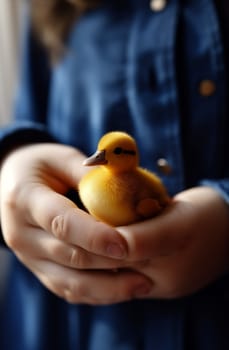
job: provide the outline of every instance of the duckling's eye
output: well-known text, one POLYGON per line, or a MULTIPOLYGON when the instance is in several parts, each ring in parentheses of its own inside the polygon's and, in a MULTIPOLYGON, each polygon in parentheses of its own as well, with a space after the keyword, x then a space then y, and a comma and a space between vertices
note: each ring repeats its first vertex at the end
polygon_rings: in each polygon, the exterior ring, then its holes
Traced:
POLYGON ((113 152, 113 153, 118 155, 122 153, 123 151, 121 147, 116 147, 113 152))

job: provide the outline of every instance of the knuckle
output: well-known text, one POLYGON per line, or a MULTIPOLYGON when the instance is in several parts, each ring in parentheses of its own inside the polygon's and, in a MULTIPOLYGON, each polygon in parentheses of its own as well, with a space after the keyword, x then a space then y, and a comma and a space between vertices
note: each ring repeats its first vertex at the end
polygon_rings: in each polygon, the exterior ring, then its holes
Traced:
POLYGON ((21 243, 20 236, 18 232, 18 230, 14 229, 10 229, 12 230, 7 230, 7 231, 3 233, 4 239, 7 246, 13 250, 18 250, 20 247, 21 243))
POLYGON ((4 196, 2 196, 2 205, 3 205, 12 210, 14 210, 17 208, 18 204, 18 198, 21 191, 21 188, 15 184, 16 185, 12 186, 9 188, 8 189, 4 196))
POLYGON ((76 303, 80 301, 80 298, 77 298, 77 296, 73 294, 71 290, 69 289, 65 289, 63 292, 63 296, 64 300, 71 304, 72 304, 76 303))
POLYGON ((81 285, 83 284, 78 283, 74 282, 76 283, 69 283, 63 290, 63 296, 66 301, 70 303, 83 302, 81 301, 85 300, 85 288, 81 285))
POLYGON ((79 268, 77 269, 81 269, 85 268, 85 262, 84 255, 81 249, 77 248, 72 248, 70 252, 69 261, 70 266, 75 267, 79 268))
POLYGON ((58 238, 64 241, 66 241, 68 240, 68 236, 69 228, 68 221, 65 215, 63 214, 62 214, 54 217, 51 221, 51 232, 58 238))
POLYGON ((82 303, 87 298, 86 294, 87 290, 88 290, 86 285, 76 278, 72 277, 74 276, 69 276, 69 278, 66 278, 67 275, 63 276, 54 275, 53 273, 48 273, 48 274, 44 272, 39 272, 37 275, 38 278, 43 284, 47 288, 53 293, 59 297, 72 304, 75 303, 82 303))
POLYGON ((78 301, 78 297, 73 293, 73 290, 71 285, 69 282, 61 280, 53 280, 52 278, 48 278, 43 276, 40 279, 45 286, 56 295, 70 303, 74 303, 78 301))
POLYGON ((8 209, 13 210, 21 210, 28 206, 28 204, 30 201, 30 195, 33 190, 37 187, 37 185, 33 183, 29 183, 21 180, 10 181, 9 179, 9 182, 2 191, 2 195, 1 198, 2 204, 6 206, 8 209))

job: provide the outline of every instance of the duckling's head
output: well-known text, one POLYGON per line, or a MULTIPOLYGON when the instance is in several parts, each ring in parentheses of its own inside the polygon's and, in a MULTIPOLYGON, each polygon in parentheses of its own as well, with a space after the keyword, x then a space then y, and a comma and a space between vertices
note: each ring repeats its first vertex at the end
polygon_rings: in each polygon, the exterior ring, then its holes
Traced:
POLYGON ((129 135, 127 133, 115 131, 116 132, 110 132, 104 135, 100 140, 98 144, 97 150, 92 156, 88 158, 84 161, 84 165, 90 166, 95 165, 104 165, 109 169, 115 172, 123 172, 132 170, 138 166, 139 158, 137 146, 135 140, 129 135))

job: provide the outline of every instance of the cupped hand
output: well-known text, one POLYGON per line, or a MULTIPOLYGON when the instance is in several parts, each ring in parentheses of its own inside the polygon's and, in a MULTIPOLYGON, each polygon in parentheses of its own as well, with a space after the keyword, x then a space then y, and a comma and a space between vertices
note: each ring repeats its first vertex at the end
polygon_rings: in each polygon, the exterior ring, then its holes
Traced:
POLYGON ((35 144, 21 147, 11 152, 2 163, 1 172, 1 222, 3 234, 6 243, 24 265, 33 272, 42 283, 54 293, 70 302, 97 304, 113 303, 130 299, 147 293, 151 287, 150 280, 139 272, 125 269, 127 263, 126 258, 128 253, 126 240, 113 228, 103 223, 97 221, 80 209, 64 195, 70 188, 77 188, 77 184, 86 170, 81 164, 85 156, 72 147, 55 144, 35 144))
POLYGON ((172 204, 158 217, 139 223, 129 226, 117 228, 119 231, 128 242, 129 252, 128 258, 130 262, 129 266, 135 271, 145 274, 152 282, 152 287, 151 291, 147 297, 154 298, 172 298, 184 296, 197 291, 227 272, 229 267, 229 207, 215 190, 207 187, 198 187, 183 192, 174 197, 172 204), (138 264, 137 261, 143 261, 138 264))

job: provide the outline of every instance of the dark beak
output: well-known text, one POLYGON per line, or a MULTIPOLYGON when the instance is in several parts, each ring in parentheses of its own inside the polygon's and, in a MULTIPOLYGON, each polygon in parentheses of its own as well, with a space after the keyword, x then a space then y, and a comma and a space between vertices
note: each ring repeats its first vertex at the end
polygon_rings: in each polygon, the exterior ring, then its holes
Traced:
POLYGON ((93 155, 83 161, 83 165, 85 166, 89 166, 100 165, 107 164, 107 161, 105 157, 105 150, 97 150, 93 155))

